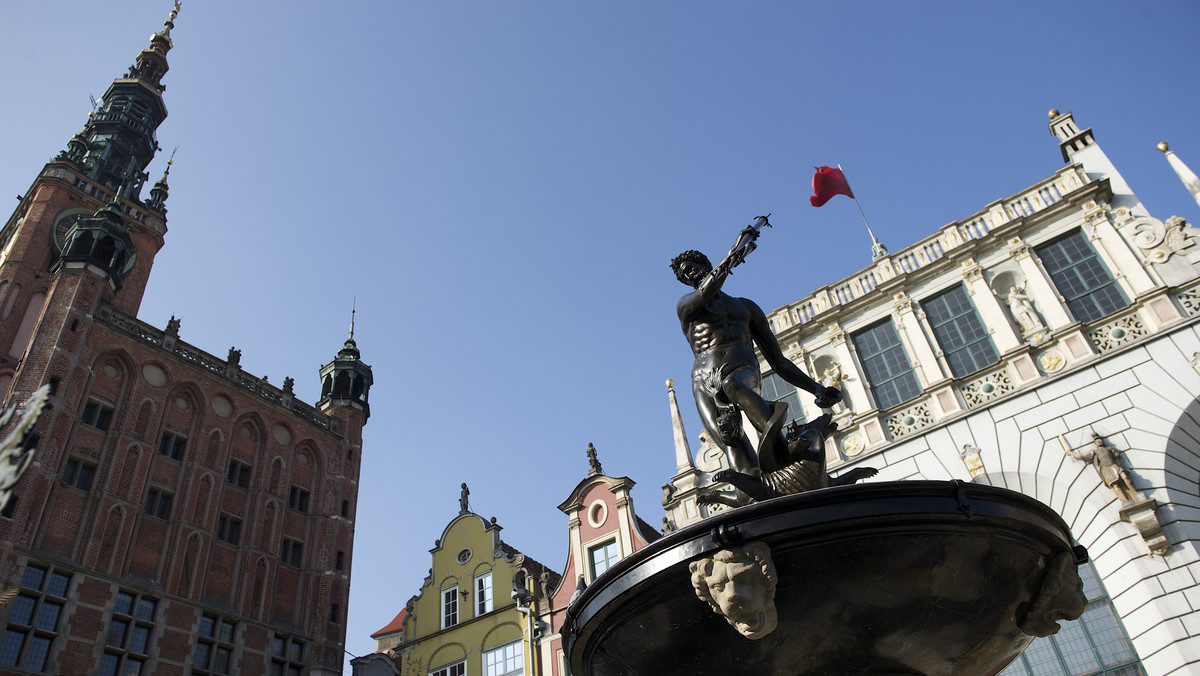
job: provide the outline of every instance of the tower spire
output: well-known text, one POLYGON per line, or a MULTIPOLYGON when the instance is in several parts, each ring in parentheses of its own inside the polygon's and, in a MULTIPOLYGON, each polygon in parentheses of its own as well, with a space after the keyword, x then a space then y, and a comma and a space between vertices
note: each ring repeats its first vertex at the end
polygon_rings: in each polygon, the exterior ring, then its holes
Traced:
POLYGON ((81 132, 72 137, 64 151, 55 159, 71 161, 88 177, 115 192, 126 180, 130 182, 121 197, 140 202, 140 188, 147 177, 144 170, 158 149, 156 131, 168 114, 161 95, 166 87, 160 83, 168 69, 167 54, 173 45, 170 33, 182 4, 177 0, 161 31, 151 35, 149 46, 141 51, 124 76, 116 78, 110 85, 81 132))
POLYGON ((173 159, 178 149, 177 145, 167 162, 162 178, 151 188, 150 199, 146 204, 147 207, 154 209, 165 215, 166 211, 165 202, 169 194, 169 187, 168 182, 169 172, 173 163, 173 159))
POLYGON ((1159 151, 1163 152, 1168 162, 1186 188, 1200 206, 1200 179, 1174 152, 1170 150, 1167 142, 1163 141, 1156 145, 1159 151))

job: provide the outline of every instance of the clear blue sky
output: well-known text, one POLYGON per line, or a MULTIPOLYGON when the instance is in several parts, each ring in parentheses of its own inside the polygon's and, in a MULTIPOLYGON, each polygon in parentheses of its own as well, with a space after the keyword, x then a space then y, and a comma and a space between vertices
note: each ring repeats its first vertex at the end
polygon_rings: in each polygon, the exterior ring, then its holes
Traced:
MULTIPOLYGON (((634 478, 637 511, 650 524, 661 522, 660 489, 674 470, 664 379, 687 381, 691 359, 672 309, 682 288, 666 268, 672 255, 691 247, 719 257, 753 216, 770 211, 775 226, 726 288, 771 310, 869 264, 869 242, 853 204, 841 197, 819 210, 808 206, 813 165, 842 163, 879 238, 894 251, 1054 173, 1062 159, 1046 125, 1048 108, 1070 110, 1094 135, 1153 214, 1200 220, 1200 211, 1153 146, 1162 139, 1200 171, 1196 74, 1200 6, 1194 2, 443 2, 189 2, 178 18, 165 97, 171 114, 158 133, 166 152, 150 166, 154 181, 176 145, 166 246, 157 259, 140 317, 161 328, 172 314, 182 318, 182 339, 220 356, 233 344, 243 350, 242 367, 275 383, 294 375, 300 398, 318 398, 317 366, 331 358, 345 338, 353 296, 359 308, 356 339, 375 375, 360 491, 347 648, 357 655, 374 649, 370 638, 416 593, 430 563, 427 551, 456 512, 459 482, 469 482, 474 512, 499 518, 507 542, 555 569, 566 562, 566 517, 554 508, 586 473, 585 448, 594 441, 607 473, 634 478)), ((128 67, 171 8, 168 0, 8 2, 0 16, 0 127, 5 133, 0 189, 12 201, 85 122, 89 101, 128 67)), ((680 392, 689 436, 701 430, 689 394, 680 392)))

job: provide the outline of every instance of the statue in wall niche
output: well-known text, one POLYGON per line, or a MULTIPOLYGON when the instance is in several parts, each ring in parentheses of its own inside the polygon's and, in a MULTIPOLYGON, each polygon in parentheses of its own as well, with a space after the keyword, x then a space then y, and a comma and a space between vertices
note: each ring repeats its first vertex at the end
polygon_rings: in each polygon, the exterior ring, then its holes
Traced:
POLYGON ((696 595, 745 637, 754 640, 764 638, 777 628, 778 620, 774 600, 778 580, 770 549, 764 542, 757 541, 721 550, 711 556, 692 562, 689 566, 692 584, 696 595))
POLYGON ((1064 449, 1067 454, 1077 459, 1092 463, 1105 486, 1112 490, 1123 504, 1140 498, 1140 494, 1134 487, 1133 483, 1128 473, 1121 464, 1117 450, 1105 444, 1103 439, 1099 434, 1092 432, 1093 445, 1080 451, 1064 449))
POLYGON ((678 300, 677 314, 694 355, 692 391, 703 423, 710 436, 725 446, 730 466, 737 471, 755 476, 791 463, 812 458, 807 444, 799 435, 787 440, 782 427, 787 417, 787 403, 769 401, 763 398, 756 345, 776 375, 800 389, 815 395, 819 406, 829 407, 841 400, 838 389, 821 385, 784 356, 761 308, 751 300, 727 295, 722 288, 731 271, 754 249, 759 230, 770 225, 766 217, 758 217, 753 224, 742 230, 735 244, 715 268, 702 252, 691 250, 683 252, 670 263, 678 280, 694 289, 678 300), (761 441, 756 449, 742 433, 741 423, 742 412, 759 433, 761 441))
POLYGON ((1011 285, 1006 299, 1012 317, 1020 327, 1024 336, 1033 333, 1046 329, 1044 325, 1034 309, 1033 305, 1025 291, 1026 281, 1019 286, 1011 285))

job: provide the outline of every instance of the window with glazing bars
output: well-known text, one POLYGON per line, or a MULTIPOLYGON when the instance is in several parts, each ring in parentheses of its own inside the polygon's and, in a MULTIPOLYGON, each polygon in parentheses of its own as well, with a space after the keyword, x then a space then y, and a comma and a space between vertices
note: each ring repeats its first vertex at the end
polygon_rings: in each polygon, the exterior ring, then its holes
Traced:
POLYGON ((157 601, 132 592, 120 591, 117 596, 108 627, 105 650, 101 657, 99 676, 139 676, 150 672, 143 671, 150 646, 150 640, 156 619, 157 601))
POLYGON ((0 642, 0 665, 18 667, 27 671, 42 672, 46 669, 48 656, 57 633, 59 620, 66 602, 71 580, 70 575, 58 572, 51 568, 32 565, 27 566, 23 574, 19 593, 8 603, 10 610, 7 624, 0 642))
POLYGON ((980 370, 998 361, 998 354, 988 333, 963 286, 958 284, 923 301, 921 305, 938 344, 954 376, 962 377, 980 370))
POLYGON ((1128 300, 1081 230, 1077 230, 1072 233, 1036 248, 1037 255, 1058 291, 1063 297, 1073 317, 1080 322, 1091 322, 1128 306, 1128 300))
POLYGON ((784 423, 785 428, 792 423, 801 424, 805 422, 805 416, 798 389, 773 372, 762 375, 762 393, 764 398, 770 401, 782 401, 788 405, 787 418, 784 423))
POLYGON ((851 336, 878 408, 887 409, 919 395, 921 391, 918 381, 892 321, 888 318, 851 336))

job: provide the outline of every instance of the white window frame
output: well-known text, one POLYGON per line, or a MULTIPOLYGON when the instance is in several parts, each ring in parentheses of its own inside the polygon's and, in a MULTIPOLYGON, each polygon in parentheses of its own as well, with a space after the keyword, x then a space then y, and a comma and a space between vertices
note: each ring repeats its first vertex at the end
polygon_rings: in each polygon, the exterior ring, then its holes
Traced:
POLYGON ((479 616, 493 611, 494 607, 493 578, 492 571, 489 570, 475 577, 476 606, 476 615, 479 616))
POLYGON ((616 538, 612 538, 590 546, 587 549, 588 561, 587 559, 588 571, 593 581, 611 567, 622 558, 619 545, 616 538), (606 564, 604 570, 597 571, 594 553, 605 550, 611 546, 613 549, 614 556, 610 559, 606 556, 606 564))
POLYGON ((441 629, 447 629, 459 624, 458 589, 457 585, 453 585, 442 589, 440 598, 441 602, 441 629))
POLYGON ((483 670, 484 676, 523 676, 524 670, 523 641, 517 640, 490 650, 484 651, 482 657, 483 670), (515 669, 510 668, 515 661, 515 669))
POLYGON ((432 670, 429 672, 429 676, 465 676, 466 672, 466 664, 465 659, 461 661, 447 665, 436 670, 432 670))

